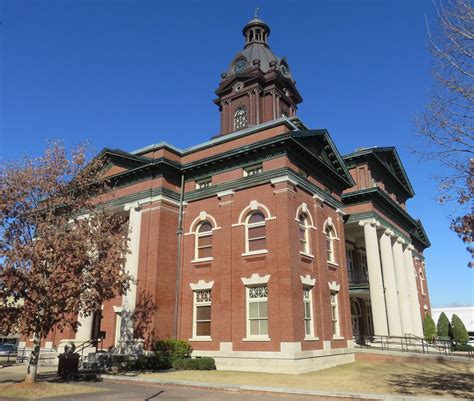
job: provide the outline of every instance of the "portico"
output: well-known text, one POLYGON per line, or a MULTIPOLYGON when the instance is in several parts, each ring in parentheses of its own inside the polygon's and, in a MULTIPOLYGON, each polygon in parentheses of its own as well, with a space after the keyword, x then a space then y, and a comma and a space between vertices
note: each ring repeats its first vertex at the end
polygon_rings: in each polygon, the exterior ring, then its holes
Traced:
MULTIPOLYGON (((409 334, 422 336, 421 316, 419 312, 418 292, 416 285, 416 278, 411 251, 414 247, 408 241, 385 223, 375 218, 356 219, 351 215, 351 221, 345 225, 347 247, 352 253, 348 259, 349 280, 351 300, 359 302, 365 300, 370 301, 370 309, 374 335, 403 336, 409 334), (360 277, 366 277, 365 283, 360 277)), ((361 332, 360 323, 357 323, 359 327, 353 329, 356 335, 361 332)), ((367 327, 366 332, 360 334, 371 334, 367 327)))

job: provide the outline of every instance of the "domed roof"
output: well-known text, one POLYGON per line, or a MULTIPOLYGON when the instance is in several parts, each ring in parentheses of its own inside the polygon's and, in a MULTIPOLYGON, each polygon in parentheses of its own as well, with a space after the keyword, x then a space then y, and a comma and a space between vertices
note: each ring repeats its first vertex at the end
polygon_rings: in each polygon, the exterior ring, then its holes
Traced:
POLYGON ((244 49, 235 56, 228 69, 227 73, 223 74, 223 78, 238 74, 244 73, 245 71, 258 65, 264 73, 273 68, 279 70, 286 77, 292 79, 288 64, 285 58, 281 59, 273 53, 268 44, 268 37, 270 34, 270 29, 268 25, 256 17, 244 26, 243 30, 243 34, 246 39, 244 49))

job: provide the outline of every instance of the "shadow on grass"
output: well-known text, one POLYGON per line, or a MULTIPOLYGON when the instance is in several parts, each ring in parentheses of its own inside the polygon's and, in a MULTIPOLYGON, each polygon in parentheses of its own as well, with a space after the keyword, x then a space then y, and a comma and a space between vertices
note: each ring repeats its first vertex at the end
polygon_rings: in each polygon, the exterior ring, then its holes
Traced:
POLYGON ((441 373, 435 373, 425 372, 394 375, 387 383, 398 393, 409 395, 417 395, 422 392, 434 395, 446 396, 447 395, 457 397, 468 398, 473 399, 474 395, 474 373, 465 372, 441 373))

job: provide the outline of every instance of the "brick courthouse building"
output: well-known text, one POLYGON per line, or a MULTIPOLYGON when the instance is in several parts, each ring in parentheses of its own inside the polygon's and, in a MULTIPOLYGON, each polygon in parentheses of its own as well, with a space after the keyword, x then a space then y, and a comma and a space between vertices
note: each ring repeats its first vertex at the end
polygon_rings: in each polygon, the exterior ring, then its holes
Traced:
POLYGON ((80 343, 105 330, 105 347, 117 345, 133 331, 133 322, 128 318, 142 298, 151 297, 155 305, 150 315, 150 329, 161 338, 176 337, 191 341, 195 356, 214 356, 219 368, 290 372, 301 372, 352 360, 353 337, 370 334, 401 336, 407 333, 422 335, 421 320, 430 307, 422 252, 430 245, 421 223, 407 212, 405 202, 415 195, 395 148, 368 148, 341 156, 326 129, 310 130, 296 117, 297 105, 302 101, 286 59, 277 57, 267 44, 271 29, 256 17, 244 27, 245 46, 232 61, 216 92, 221 124, 220 133, 209 141, 183 150, 162 142, 133 152, 105 149, 100 155, 110 163, 107 175, 118 185, 110 207, 129 215, 131 253, 127 256, 127 269, 138 279, 128 294, 103 305, 101 320, 96 317, 80 318, 82 324, 78 332, 52 332, 46 340, 49 346, 57 346, 72 339, 80 343))

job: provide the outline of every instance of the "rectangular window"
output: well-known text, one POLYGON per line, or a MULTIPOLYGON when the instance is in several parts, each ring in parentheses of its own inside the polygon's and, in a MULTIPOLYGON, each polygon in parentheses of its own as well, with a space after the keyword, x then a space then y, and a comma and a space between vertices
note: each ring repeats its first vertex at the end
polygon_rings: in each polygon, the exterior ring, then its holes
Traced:
POLYGON ((306 286, 303 290, 303 296, 304 314, 305 336, 313 336, 313 330, 312 297, 312 289, 306 286))
POLYGON ((263 166, 261 163, 259 164, 246 167, 245 166, 243 173, 244 177, 251 176, 259 174, 263 172, 263 166))
POLYGON ((327 236, 326 237, 327 255, 327 259, 329 262, 333 262, 334 260, 333 250, 333 246, 332 239, 327 236))
POLYGON ((354 269, 353 252, 353 250, 351 249, 346 249, 347 268, 348 271, 352 272, 354 269))
POLYGON ((339 317, 338 304, 338 293, 336 292, 331 292, 330 298, 331 304, 331 314, 332 320, 333 336, 335 337, 339 337, 340 335, 339 317))
POLYGON ((247 337, 264 337, 268 336, 268 293, 267 286, 259 286, 257 287, 247 287, 247 314, 248 318, 247 327, 247 337))
POLYGON ((211 290, 204 291, 194 291, 194 328, 193 337, 210 337, 211 333, 211 290))
POLYGON ((203 189, 212 186, 212 177, 207 177, 209 178, 206 178, 196 181, 196 189, 203 189))
POLYGON ((251 252, 264 249, 266 248, 265 225, 258 226, 248 226, 248 251, 251 252))

